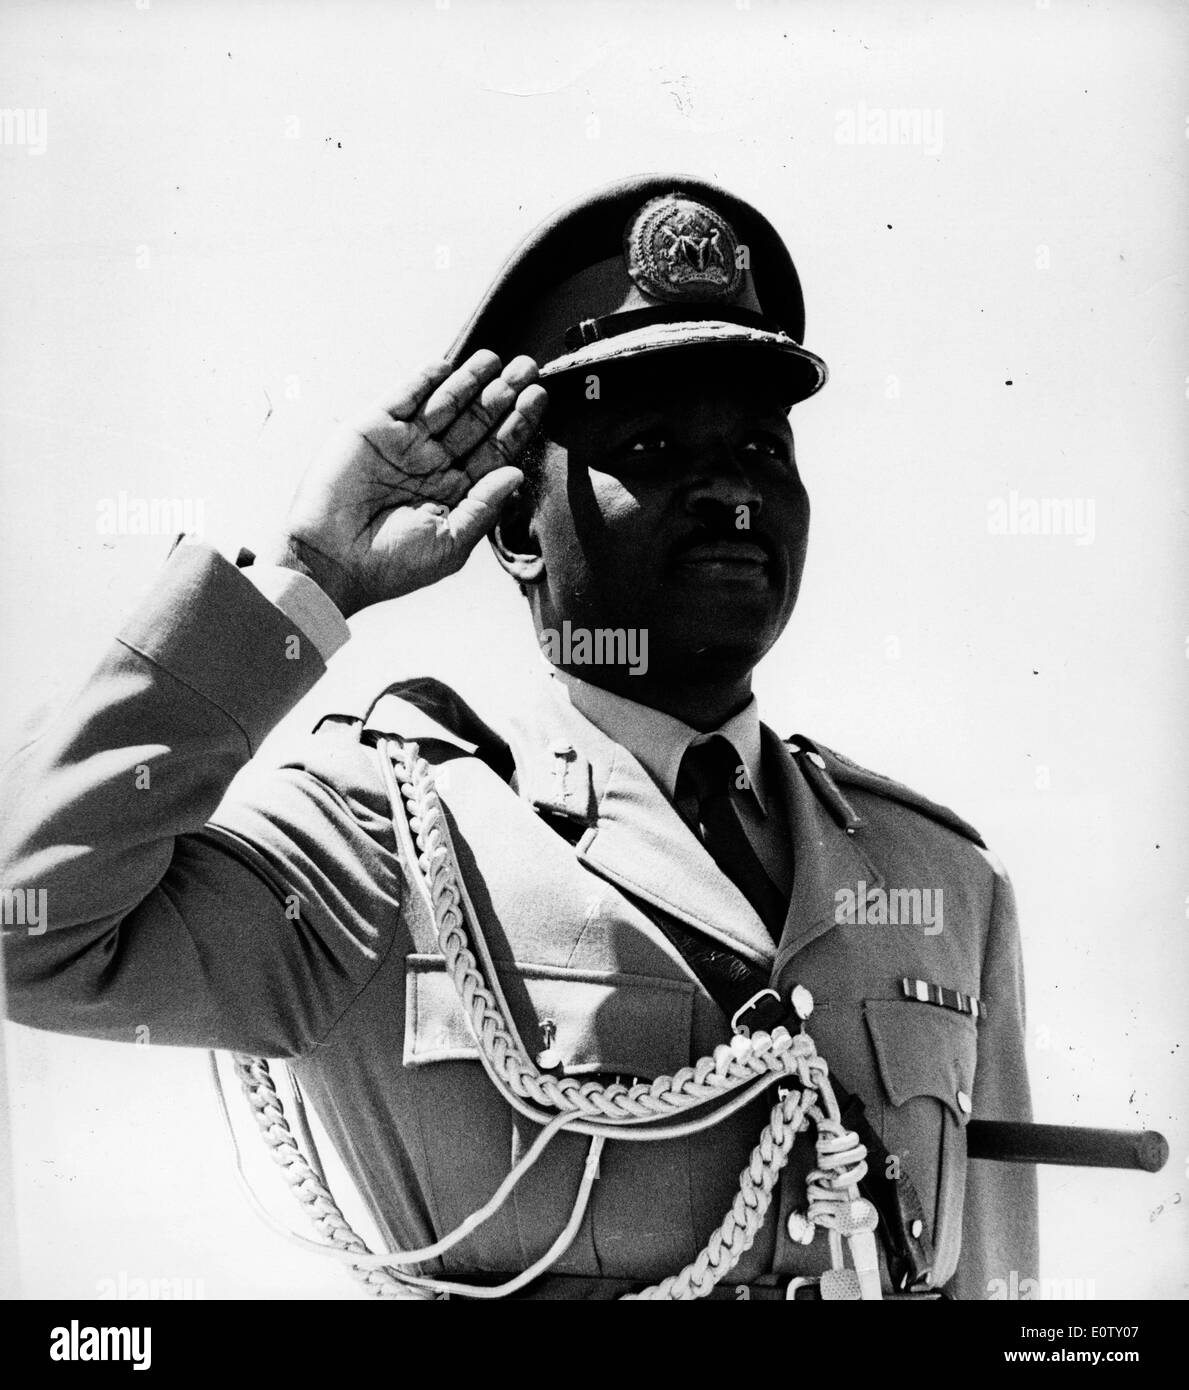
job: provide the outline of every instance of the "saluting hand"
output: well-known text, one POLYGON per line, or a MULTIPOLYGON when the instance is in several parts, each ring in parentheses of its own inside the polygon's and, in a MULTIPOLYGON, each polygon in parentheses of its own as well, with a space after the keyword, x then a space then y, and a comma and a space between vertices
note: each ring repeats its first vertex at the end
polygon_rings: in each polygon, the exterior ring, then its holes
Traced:
POLYGON ((547 400, 534 360, 520 355, 503 367, 497 355, 484 349, 453 371, 445 361, 431 364, 371 417, 338 433, 299 485, 277 553, 266 557, 311 575, 347 616, 368 605, 415 591, 459 570, 480 538, 494 526, 504 502, 524 478, 516 463, 540 423, 547 400))

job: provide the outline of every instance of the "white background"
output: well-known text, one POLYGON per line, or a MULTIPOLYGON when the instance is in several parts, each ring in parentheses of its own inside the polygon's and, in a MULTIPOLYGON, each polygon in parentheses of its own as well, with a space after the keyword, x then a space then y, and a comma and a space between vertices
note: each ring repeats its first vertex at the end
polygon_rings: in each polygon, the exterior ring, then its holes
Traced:
MULTIPOLYGON (((1030 1060, 1038 1119, 1165 1131, 1173 1156, 1160 1176, 1053 1168, 1042 1172, 1044 1275, 1097 1296, 1183 1298, 1187 1288, 1186 952, 1186 444, 1187 10, 1173 3, 1038 3, 508 3, 111 3, 6 5, 0 15, 0 107, 45 109, 46 152, 0 146, 0 637, 4 742, 71 690, 159 567, 171 538, 99 532, 104 499, 170 497, 201 506, 207 537, 235 549, 279 520, 295 480, 328 424, 445 348, 513 244, 557 204, 624 173, 669 168, 712 178, 757 203, 786 235, 806 287, 808 344, 831 364, 831 383, 792 417, 815 520, 799 612, 757 680, 763 716, 783 734, 801 730, 944 801, 977 824, 1011 870, 1021 902, 1030 1012, 1030 1060), (988 534, 988 507, 1011 492, 1094 504, 1093 537, 988 534), (847 111, 926 110, 941 144, 839 144, 847 111)), ((198 1053, 60 1038, 7 1027, 22 1293, 93 1297, 104 1278, 192 1280, 208 1297, 356 1295, 342 1272, 278 1243, 241 1204, 198 1053)), ((483 548, 460 577, 369 615, 290 727, 308 727, 316 708, 355 704, 398 675, 435 670, 495 715, 536 653, 523 603, 483 548)))

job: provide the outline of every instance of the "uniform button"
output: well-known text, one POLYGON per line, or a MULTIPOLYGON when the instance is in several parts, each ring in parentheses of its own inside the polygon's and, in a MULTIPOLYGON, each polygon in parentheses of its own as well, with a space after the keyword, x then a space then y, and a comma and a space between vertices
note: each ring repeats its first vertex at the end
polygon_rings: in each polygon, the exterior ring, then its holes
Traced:
POLYGON ((923 1220, 917 1219, 912 1222, 910 1230, 913 1238, 917 1239, 923 1234, 923 1220))
POLYGON ((786 1227, 789 1237, 795 1242, 807 1246, 813 1242, 815 1234, 815 1227, 807 1217, 796 1211, 791 1211, 787 1219, 786 1227))
POLYGON ((562 1064, 562 1057, 555 1045, 556 1027, 554 1020, 546 1018, 541 1021, 541 1029, 544 1045, 544 1049, 537 1054, 536 1059, 537 1066, 543 1071, 553 1071, 560 1068, 562 1064))
POLYGON ((962 1090, 958 1090, 956 1097, 957 1104, 960 1110, 965 1114, 970 1115, 972 1108, 972 1103, 968 1094, 962 1090))

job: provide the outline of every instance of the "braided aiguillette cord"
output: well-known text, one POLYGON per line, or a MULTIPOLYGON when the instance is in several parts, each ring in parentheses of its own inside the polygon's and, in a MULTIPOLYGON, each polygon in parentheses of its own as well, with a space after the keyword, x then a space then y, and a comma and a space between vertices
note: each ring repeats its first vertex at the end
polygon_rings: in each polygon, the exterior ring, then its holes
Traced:
MULTIPOLYGON (((750 1248, 770 1206, 772 1192, 798 1132, 812 1118, 819 1121, 819 1169, 814 1172, 817 1224, 830 1228, 835 1265, 842 1263, 834 1237, 846 1224, 838 1215, 839 1203, 856 1194, 864 1150, 840 1124, 827 1069, 804 1030, 793 1036, 783 1027, 724 1044, 694 1065, 646 1084, 604 1086, 541 1072, 532 1062, 517 1031, 458 863, 430 771, 416 746, 378 740, 376 749, 391 804, 396 841, 435 926, 439 945, 485 1070, 507 1103, 543 1130, 486 1204, 443 1239, 416 1251, 372 1253, 347 1223, 331 1197, 320 1167, 307 1162, 293 1138, 263 1059, 237 1058, 237 1069, 264 1135, 297 1195, 332 1244, 328 1246, 285 1230, 288 1238, 342 1260, 380 1296, 421 1296, 458 1294, 478 1298, 508 1297, 549 1268, 567 1250, 580 1228, 598 1170, 598 1157, 606 1138, 659 1142, 717 1125, 780 1078, 796 1077, 803 1089, 782 1093, 740 1179, 740 1193, 701 1254, 684 1270, 630 1298, 685 1299, 706 1296, 750 1248), (588 1135, 592 1141, 569 1221, 546 1253, 514 1279, 492 1288, 415 1275, 392 1266, 421 1262, 445 1253, 493 1215, 560 1130, 588 1135), (673 1123, 673 1116, 716 1102, 710 1113, 673 1123)), ((274 1228, 278 1225, 248 1189, 255 1207, 274 1228)), ((236 1140, 220 1089, 220 1100, 234 1145, 236 1140)))

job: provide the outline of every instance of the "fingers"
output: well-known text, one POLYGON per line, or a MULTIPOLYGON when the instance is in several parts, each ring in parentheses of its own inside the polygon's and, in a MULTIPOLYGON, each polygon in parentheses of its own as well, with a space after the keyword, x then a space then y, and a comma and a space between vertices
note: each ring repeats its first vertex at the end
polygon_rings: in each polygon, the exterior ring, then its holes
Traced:
POLYGON ((476 400, 437 438, 453 459, 461 459, 471 452, 500 423, 516 403, 517 390, 501 375, 486 385, 476 400))
POLYGON ((432 435, 438 435, 447 429, 466 409, 487 384, 500 375, 501 364, 497 354, 483 348, 474 354, 434 390, 424 408, 423 417, 426 430, 432 435))
POLYGON ((464 467, 468 478, 474 483, 503 467, 517 462, 532 437, 540 426, 548 400, 546 390, 535 382, 520 392, 516 399, 515 407, 506 417, 496 432, 480 445, 466 461, 464 467))
POLYGON ((385 401, 380 408, 388 415, 399 420, 407 420, 412 417, 432 390, 439 385, 450 375, 451 367, 447 361, 438 361, 428 364, 408 382, 403 385, 398 394, 390 401, 385 401))
POLYGON ((465 555, 495 524, 505 502, 525 478, 520 469, 504 465, 488 472, 473 485, 467 495, 456 504, 449 516, 449 530, 461 554, 465 555))
POLYGON ((504 464, 514 463, 540 423, 547 400, 543 389, 535 384, 539 369, 531 357, 519 355, 501 369, 500 358, 489 350, 479 350, 454 371, 447 362, 432 363, 374 415, 356 425, 356 430, 383 461, 410 475, 439 474, 443 469, 462 468, 472 482, 504 464))
POLYGON ((532 358, 521 354, 500 371, 499 357, 484 351, 476 354, 434 392, 424 411, 425 426, 452 458, 458 460, 468 456, 493 431, 499 429, 515 406, 521 392, 537 380, 538 368, 532 358))

